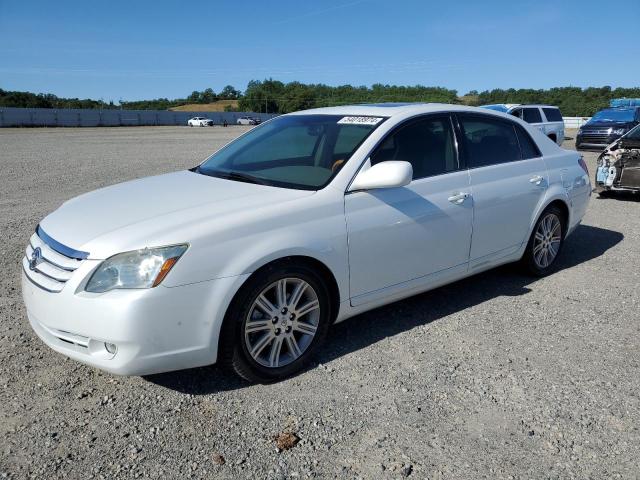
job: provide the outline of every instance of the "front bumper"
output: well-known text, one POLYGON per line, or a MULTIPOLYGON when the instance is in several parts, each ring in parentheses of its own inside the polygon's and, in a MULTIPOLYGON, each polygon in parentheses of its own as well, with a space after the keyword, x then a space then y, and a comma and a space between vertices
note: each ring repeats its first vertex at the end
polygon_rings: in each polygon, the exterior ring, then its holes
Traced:
POLYGON ((234 292, 247 276, 231 277, 172 288, 162 286, 141 290, 115 290, 101 294, 95 294, 82 291, 77 282, 69 281, 59 293, 47 292, 35 284, 22 272, 22 292, 30 324, 39 337, 52 349, 78 361, 120 375, 143 375, 195 367, 215 363, 220 329, 225 312, 234 292), (115 354, 109 353, 104 342, 117 346, 115 354))

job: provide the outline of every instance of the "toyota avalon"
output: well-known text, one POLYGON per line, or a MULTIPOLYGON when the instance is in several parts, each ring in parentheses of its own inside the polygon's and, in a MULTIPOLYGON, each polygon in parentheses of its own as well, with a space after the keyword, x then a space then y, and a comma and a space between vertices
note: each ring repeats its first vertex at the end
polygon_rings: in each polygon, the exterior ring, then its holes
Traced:
POLYGON ((528 272, 539 277, 553 271, 565 240, 582 220, 592 191, 586 166, 579 153, 563 150, 538 130, 512 115, 470 107, 434 104, 381 104, 323 108, 280 116, 250 130, 192 169, 130 181, 91 192, 67 201, 41 221, 29 241, 22 262, 22 290, 30 324, 39 337, 54 350, 83 363, 118 374, 141 375, 223 362, 249 381, 267 382, 286 377, 303 368, 320 348, 332 324, 369 310, 509 262, 519 261, 528 272))

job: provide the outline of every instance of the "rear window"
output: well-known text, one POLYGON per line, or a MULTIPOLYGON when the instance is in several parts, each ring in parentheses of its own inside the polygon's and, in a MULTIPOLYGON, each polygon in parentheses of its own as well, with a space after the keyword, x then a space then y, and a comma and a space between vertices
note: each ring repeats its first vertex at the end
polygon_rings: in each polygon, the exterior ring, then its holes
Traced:
POLYGON ((528 123, 540 123, 542 122, 542 118, 540 112, 538 108, 524 108, 523 111, 523 120, 527 122, 528 123))
POLYGON ((461 118, 461 125, 465 139, 465 144, 470 167, 474 168, 520 160, 521 156, 520 146, 513 123, 501 121, 484 117, 465 117, 461 118))
POLYGON ((560 110, 556 108, 543 108, 543 111, 547 119, 547 121, 552 122, 559 122, 563 121, 563 119, 560 110))

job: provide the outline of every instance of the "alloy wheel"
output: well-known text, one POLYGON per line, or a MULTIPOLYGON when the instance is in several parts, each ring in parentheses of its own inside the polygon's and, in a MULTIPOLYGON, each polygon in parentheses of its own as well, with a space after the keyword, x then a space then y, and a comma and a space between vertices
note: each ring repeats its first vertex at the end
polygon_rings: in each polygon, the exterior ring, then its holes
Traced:
POLYGON ((283 278, 269 285, 255 298, 244 323, 244 335, 246 348, 253 360, 264 367, 277 368, 290 364, 301 356, 310 346, 315 336, 320 320, 320 303, 317 294, 310 284, 299 278, 283 278))
POLYGON ((554 213, 547 213, 540 221, 536 230, 533 245, 533 259, 538 268, 544 269, 548 267, 555 259, 558 253, 562 239, 562 226, 559 217, 554 213))

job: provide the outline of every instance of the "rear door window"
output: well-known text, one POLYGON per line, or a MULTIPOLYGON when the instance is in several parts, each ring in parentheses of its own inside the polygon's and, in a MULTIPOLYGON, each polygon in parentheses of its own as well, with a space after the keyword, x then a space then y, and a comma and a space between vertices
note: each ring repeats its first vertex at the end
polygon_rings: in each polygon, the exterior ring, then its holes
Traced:
POLYGON ((468 162, 470 168, 476 168, 490 165, 506 163, 523 159, 522 158, 514 123, 481 116, 460 116, 460 123, 463 135, 468 162))
POLYGON ((542 123, 542 118, 539 110, 536 106, 536 108, 523 108, 523 120, 529 123, 542 123))
POLYGON ((560 110, 556 108, 543 108, 543 111, 546 117, 547 121, 552 122, 562 122, 563 120, 560 110))

